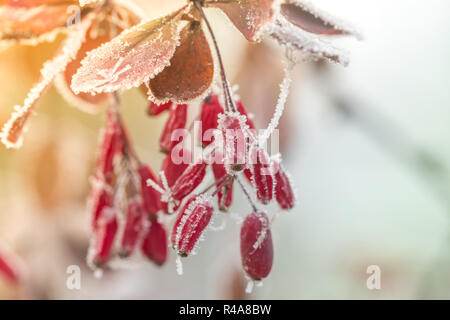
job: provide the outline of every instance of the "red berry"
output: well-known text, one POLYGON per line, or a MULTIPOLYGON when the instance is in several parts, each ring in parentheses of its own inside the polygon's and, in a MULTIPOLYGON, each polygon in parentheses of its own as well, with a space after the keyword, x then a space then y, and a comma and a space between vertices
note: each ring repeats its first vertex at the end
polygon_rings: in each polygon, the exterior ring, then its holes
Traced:
POLYGON ((175 247, 176 243, 176 237, 178 229, 183 221, 183 217, 187 214, 189 206, 193 201, 197 199, 198 195, 194 195, 190 197, 189 197, 179 211, 175 222, 172 229, 171 237, 171 241, 172 247, 176 248, 175 247))
POLYGON ((94 184, 91 191, 90 200, 90 209, 92 216, 92 227, 94 230, 97 226, 97 223, 101 212, 104 209, 111 206, 113 201, 111 192, 109 186, 105 185, 102 181, 94 180, 94 184))
POLYGON ((224 148, 223 152, 225 156, 225 165, 231 165, 234 171, 241 171, 243 168, 246 161, 246 154, 248 143, 248 136, 246 132, 246 126, 241 115, 234 113, 232 114, 227 114, 220 118, 220 128, 223 134, 223 138, 224 148))
POLYGON ((187 104, 178 104, 171 108, 170 112, 169 117, 166 123, 159 141, 161 151, 165 153, 169 153, 172 149, 179 141, 172 141, 172 135, 175 130, 185 128, 187 117, 187 104))
MULTIPOLYGON (((182 162, 178 164, 175 164, 172 158, 172 157, 171 153, 164 158, 162 165, 162 170, 164 173, 168 183, 168 187, 172 187, 176 181, 182 174, 188 166, 190 164, 182 162)), ((190 158, 190 151, 187 149, 183 148, 183 154, 188 158, 190 158)))
POLYGON ((136 197, 128 202, 127 215, 126 217, 124 231, 122 236, 120 254, 121 256, 126 257, 132 254, 135 248, 140 235, 143 229, 144 223, 144 215, 142 203, 141 199, 138 197, 136 197))
POLYGON ((98 220, 97 228, 94 233, 93 252, 93 262, 96 267, 101 267, 106 264, 111 254, 114 242, 118 227, 118 223, 117 218, 118 212, 113 208, 106 208, 102 210, 102 211, 98 220))
POLYGON ((295 204, 295 198, 291 182, 287 174, 281 165, 278 161, 274 161, 273 165, 275 173, 275 193, 276 199, 280 207, 285 210, 289 210, 293 208, 295 204))
POLYGON ((216 182, 216 186, 220 189, 217 193, 218 199, 219 209, 222 211, 228 211, 228 208, 232 205, 233 191, 233 185, 232 178, 229 179, 225 178, 228 174, 225 167, 222 163, 217 164, 213 162, 212 167, 216 182))
POLYGON ((204 178, 206 173, 207 163, 201 161, 194 164, 190 165, 176 181, 172 188, 172 197, 176 200, 180 201, 190 194, 200 185, 204 178))
POLYGON ((203 232, 208 225, 212 217, 214 210, 213 206, 208 196, 200 195, 191 203, 189 205, 186 210, 182 213, 184 216, 177 231, 176 241, 177 245, 177 251, 179 255, 184 257, 189 255, 191 253, 203 232))
POLYGON ((254 186, 256 190, 258 200, 264 204, 268 204, 272 200, 273 196, 273 190, 274 186, 272 172, 270 164, 268 157, 265 152, 262 148, 255 151, 256 153, 256 163, 251 165, 252 169, 253 178, 254 186))
POLYGON ((99 149, 98 156, 98 160, 97 167, 98 171, 105 179, 109 183, 111 183, 114 172, 114 158, 116 154, 121 153, 123 148, 122 131, 120 124, 118 120, 116 112, 111 107, 107 113, 106 120, 106 124, 102 136, 99 149))
POLYGON ((150 102, 148 109, 148 114, 152 116, 154 116, 158 115, 163 112, 170 109, 170 108, 173 104, 172 100, 171 102, 170 100, 169 102, 161 104, 157 104, 153 102, 150 102))
POLYGON ((149 214, 151 218, 156 218, 157 213, 161 208, 161 194, 156 190, 152 187, 147 185, 147 180, 152 180, 159 184, 158 180, 153 172, 149 166, 145 165, 140 165, 138 171, 140 177, 142 200, 143 198, 143 204, 145 211, 149 214))
POLYGON ((8 252, 4 251, 0 246, 0 259, 0 276, 2 276, 12 283, 16 283, 16 284, 20 281, 21 275, 19 264, 16 260, 14 256, 8 252))
POLYGON ((243 267, 248 276, 255 280, 258 280, 267 277, 271 270, 273 262, 273 246, 268 216, 263 212, 259 212, 257 213, 253 213, 247 216, 241 228, 240 241, 241 257, 243 267))
POLYGON ((213 136, 211 131, 218 128, 218 115, 225 112, 220 103, 218 95, 213 94, 205 100, 201 108, 200 119, 202 125, 202 129, 199 133, 199 137, 200 141, 204 147, 208 146, 210 144, 214 141, 213 136))
POLYGON ((153 220, 143 240, 141 249, 144 255, 146 256, 158 265, 162 265, 166 262, 167 258, 167 234, 165 229, 163 225, 159 223, 155 220, 153 220))

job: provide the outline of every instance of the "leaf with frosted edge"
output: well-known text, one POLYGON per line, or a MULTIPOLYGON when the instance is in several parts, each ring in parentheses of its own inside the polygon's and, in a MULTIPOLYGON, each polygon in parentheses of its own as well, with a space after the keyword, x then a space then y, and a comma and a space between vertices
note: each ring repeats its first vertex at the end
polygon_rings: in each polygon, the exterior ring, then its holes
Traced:
MULTIPOLYGON (((28 0, 21 0, 17 1, 11 0, 0 0, 0 40, 3 47, 16 43, 33 45, 43 41, 52 41, 59 32, 66 30, 68 22, 74 22, 75 7, 78 8, 76 0, 38 0, 34 1, 28 0)), ((92 9, 87 7, 81 10, 82 15, 92 9)))
POLYGON ((150 80, 149 87, 152 100, 159 102, 165 102, 169 100, 178 103, 186 102, 194 99, 203 94, 210 87, 213 80, 214 72, 214 63, 210 48, 207 40, 199 22, 192 22, 183 29, 180 38, 180 44, 170 62, 170 66, 166 68, 154 78, 150 80))
POLYGON ((182 16, 193 6, 189 5, 167 16, 153 20, 144 22, 126 31, 106 44, 88 53, 87 57, 82 61, 82 65, 72 79, 71 89, 76 93, 84 92, 93 94, 105 92, 112 92, 122 89, 128 89, 139 86, 154 77, 170 64, 170 60, 174 54, 179 42, 182 16))
POLYGON ((122 32, 124 28, 128 28, 141 22, 141 16, 128 7, 124 6, 119 3, 114 2, 112 5, 113 10, 106 15, 108 16, 99 15, 94 22, 92 27, 88 30, 86 38, 75 59, 69 63, 63 73, 59 74, 55 79, 55 84, 61 95, 71 104, 86 112, 92 113, 99 112, 100 108, 109 98, 109 94, 102 94, 92 95, 88 93, 83 93, 75 94, 70 87, 73 76, 81 65, 81 61, 86 57, 87 53, 105 43, 109 41, 115 36, 122 32))
POLYGON ((109 36, 105 34, 94 38, 90 38, 90 32, 88 31, 86 39, 79 50, 75 59, 68 64, 64 71, 55 78, 55 83, 56 87, 62 96, 71 104, 86 112, 92 113, 100 111, 100 106, 108 100, 108 94, 103 94, 93 95, 86 93, 82 93, 76 94, 71 90, 70 85, 73 76, 78 69, 81 63, 81 61, 86 55, 86 53, 111 40, 109 36))
POLYGON ((286 3, 281 4, 280 11, 283 16, 290 22, 308 32, 323 35, 352 35, 359 39, 363 38, 358 31, 351 25, 315 7, 310 1, 304 0, 286 0, 286 3))
POLYGON ((29 92, 24 102, 23 106, 15 106, 13 115, 4 126, 0 135, 2 143, 8 148, 18 148, 22 145, 24 129, 30 116, 33 112, 36 105, 42 95, 52 82, 56 75, 63 72, 69 62, 75 59, 77 53, 85 39, 86 33, 92 23, 94 16, 92 13, 85 17, 79 26, 75 26, 64 41, 57 53, 52 59, 46 62, 41 70, 41 79, 29 92))
POLYGON ((230 0, 228 1, 218 0, 207 1, 208 6, 216 7, 222 10, 236 27, 245 37, 248 41, 258 41, 259 31, 264 24, 272 20, 274 13, 273 6, 274 0, 230 0))
POLYGON ((275 23, 272 24, 264 31, 269 34, 281 44, 287 48, 297 51, 312 57, 324 59, 347 66, 349 62, 348 54, 344 51, 302 30, 287 22, 278 19, 275 23))

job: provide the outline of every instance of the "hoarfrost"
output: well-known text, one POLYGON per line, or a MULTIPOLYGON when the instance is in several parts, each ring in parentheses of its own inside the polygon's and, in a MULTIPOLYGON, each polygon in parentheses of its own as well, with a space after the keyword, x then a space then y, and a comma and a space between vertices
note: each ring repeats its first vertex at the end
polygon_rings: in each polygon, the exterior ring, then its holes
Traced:
POLYGON ((65 70, 66 66, 75 58, 85 39, 86 33, 92 23, 94 16, 93 12, 84 19, 81 24, 73 27, 54 58, 46 62, 41 70, 41 79, 29 92, 24 102, 23 106, 15 106, 13 115, 4 126, 0 135, 2 143, 8 148, 18 148, 22 145, 23 139, 22 135, 25 130, 27 122, 43 92, 47 89, 57 75, 65 70))
POLYGON ((289 90, 292 80, 292 70, 295 64, 294 60, 288 59, 287 64, 285 68, 285 75, 283 80, 280 86, 280 92, 278 100, 276 105, 274 114, 272 118, 269 123, 268 127, 263 133, 260 137, 259 140, 260 145, 264 145, 267 140, 278 126, 279 122, 284 110, 287 99, 289 94, 289 90))
POLYGON ((179 256, 177 256, 176 263, 176 268, 177 274, 181 276, 183 273, 183 265, 181 259, 181 257, 179 256))
POLYGON ((354 36, 361 41, 363 37, 360 31, 355 27, 343 20, 330 14, 323 10, 318 8, 309 0, 289 0, 281 6, 281 13, 292 23, 308 31, 330 35, 337 34, 346 34, 354 36))
POLYGON ((265 29, 265 33, 269 34, 282 45, 288 48, 296 50, 304 54, 317 58, 321 58, 347 66, 349 62, 348 54, 343 50, 336 47, 326 41, 321 39, 315 35, 306 32, 296 27, 288 22, 280 16, 275 22, 267 25, 265 29))
POLYGON ((187 8, 176 13, 154 20, 146 21, 127 30, 109 42, 90 52, 81 62, 81 66, 72 79, 71 89, 76 93, 85 92, 95 94, 103 92, 112 92, 122 89, 128 89, 136 87, 153 78, 165 68, 170 65, 170 61, 179 45, 181 26, 179 22, 187 8))

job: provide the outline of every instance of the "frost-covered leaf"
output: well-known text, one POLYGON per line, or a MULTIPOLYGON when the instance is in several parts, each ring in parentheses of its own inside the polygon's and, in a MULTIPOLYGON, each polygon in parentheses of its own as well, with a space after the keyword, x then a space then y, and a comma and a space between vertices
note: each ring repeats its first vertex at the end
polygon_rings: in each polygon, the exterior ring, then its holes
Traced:
POLYGON ((247 40, 252 41, 258 40, 259 36, 258 32, 264 24, 270 21, 274 14, 273 5, 275 0, 229 0, 227 1, 219 0, 208 1, 209 6, 220 8, 228 17, 240 32, 245 36, 247 40))
POLYGON ((92 13, 85 17, 79 26, 74 26, 69 32, 68 36, 62 44, 55 56, 50 60, 46 62, 41 70, 41 79, 29 92, 24 102, 23 106, 14 106, 14 112, 9 120, 4 126, 0 135, 3 143, 9 148, 17 148, 21 146, 23 140, 22 135, 28 120, 34 109, 39 99, 52 82, 56 75, 64 71, 68 63, 76 57, 77 53, 85 39, 86 33, 92 23, 94 15, 92 13))
POLYGON ((71 89, 76 93, 84 92, 91 93, 113 92, 122 89, 128 89, 138 86, 154 77, 170 64, 170 60, 174 54, 179 42, 181 27, 181 19, 191 5, 164 17, 142 23, 124 32, 113 40, 90 52, 82 62, 82 65, 72 79, 71 89))
MULTIPOLYGON (((35 44, 47 40, 53 40, 57 33, 66 29, 67 24, 72 21, 76 13, 77 4, 77 0, 0 0, 0 39, 7 44, 18 42, 22 44, 35 44)), ((83 15, 91 9, 86 7, 79 13, 83 15)))
POLYGON ((308 0, 286 0, 286 2, 281 5, 280 12, 288 21, 308 32, 317 34, 328 35, 353 35, 358 38, 361 38, 359 32, 349 24, 317 8, 308 0))
POLYGON ((82 110, 91 113, 99 111, 101 106, 108 100, 109 95, 105 93, 94 95, 82 92, 76 95, 69 86, 73 76, 81 65, 81 61, 85 58, 87 53, 97 48, 104 43, 109 41, 124 30, 140 22, 141 18, 127 7, 122 6, 114 2, 112 5, 112 9, 102 13, 97 16, 92 26, 88 31, 86 36, 86 40, 81 47, 75 59, 69 63, 63 73, 59 74, 55 80, 56 86, 65 99, 70 103, 76 106, 82 110))
POLYGON ((285 21, 279 20, 277 22, 270 25, 271 26, 264 31, 268 33, 282 45, 288 48, 316 58, 323 58, 346 66, 349 62, 348 54, 344 51, 320 39, 316 36, 306 32, 285 21))
POLYGON ((149 85, 150 92, 155 101, 166 101, 170 100, 179 103, 187 102, 203 94, 210 86, 213 80, 214 72, 214 64, 209 45, 199 22, 195 21, 186 26, 181 33, 180 40, 180 44, 170 62, 170 66, 166 68, 153 79, 150 80, 149 85))

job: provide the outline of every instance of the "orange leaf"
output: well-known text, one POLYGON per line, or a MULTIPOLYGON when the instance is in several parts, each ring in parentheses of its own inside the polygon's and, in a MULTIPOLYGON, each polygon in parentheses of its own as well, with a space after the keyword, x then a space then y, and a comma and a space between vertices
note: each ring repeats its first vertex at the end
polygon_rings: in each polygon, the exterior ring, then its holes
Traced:
POLYGON ((97 17, 92 26, 87 33, 86 40, 81 47, 75 59, 67 65, 65 71, 57 76, 55 80, 56 87, 67 101, 84 111, 92 113, 99 111, 101 106, 108 100, 109 96, 107 93, 95 95, 82 92, 76 95, 69 86, 73 76, 81 65, 81 61, 86 57, 87 53, 112 39, 116 35, 123 31, 123 28, 127 28, 138 23, 142 19, 129 8, 112 3, 110 9, 107 13, 106 17, 101 14, 97 17))
POLYGON ((27 44, 34 44, 44 40, 52 40, 58 32, 65 30, 69 22, 73 22, 74 18, 77 13, 84 14, 88 12, 91 8, 84 8, 78 13, 77 0, 38 0, 34 1, 30 0, 0 0, 0 40, 8 41, 12 42, 17 41, 27 44))
POLYGON ((149 86, 150 92, 156 102, 164 102, 171 100, 177 103, 181 103, 189 101, 203 94, 210 86, 212 82, 214 74, 214 64, 209 45, 200 23, 195 21, 186 26, 181 34, 181 43, 170 62, 170 66, 166 68, 153 79, 150 80, 149 86))
POLYGON ((274 0, 231 0, 227 1, 217 0, 215 1, 209 1, 207 5, 214 7, 220 8, 228 17, 240 32, 245 36, 247 40, 252 41, 258 40, 258 32, 263 25, 271 20, 274 13, 273 7, 274 0))
POLYGON ((82 61, 82 65, 72 79, 71 89, 76 93, 84 92, 91 93, 113 92, 122 89, 128 89, 138 86, 154 77, 170 64, 170 60, 179 44, 180 32, 182 27, 180 22, 183 16, 193 5, 189 5, 167 16, 142 23, 126 31, 111 41, 88 53, 87 57, 82 61))

